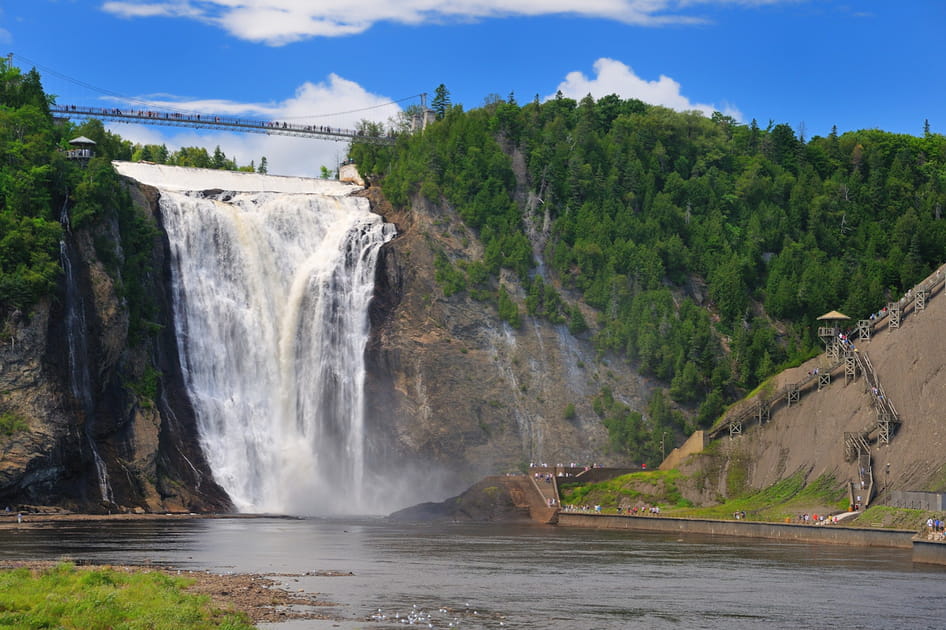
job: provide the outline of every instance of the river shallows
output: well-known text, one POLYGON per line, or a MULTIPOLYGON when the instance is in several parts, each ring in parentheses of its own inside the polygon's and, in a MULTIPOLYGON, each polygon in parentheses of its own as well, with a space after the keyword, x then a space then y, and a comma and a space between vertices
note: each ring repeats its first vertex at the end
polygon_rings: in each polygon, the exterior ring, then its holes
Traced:
POLYGON ((186 569, 283 574, 292 590, 303 589, 338 604, 330 610, 340 621, 295 623, 291 628, 403 628, 405 616, 421 627, 500 628, 551 629, 825 627, 864 628, 944 628, 946 571, 912 564, 909 550, 875 549, 711 537, 684 537, 498 524, 405 524, 374 520, 212 519, 169 522, 95 522, 16 530, 0 530, 0 556, 9 559, 70 559, 81 562, 168 565, 186 569))

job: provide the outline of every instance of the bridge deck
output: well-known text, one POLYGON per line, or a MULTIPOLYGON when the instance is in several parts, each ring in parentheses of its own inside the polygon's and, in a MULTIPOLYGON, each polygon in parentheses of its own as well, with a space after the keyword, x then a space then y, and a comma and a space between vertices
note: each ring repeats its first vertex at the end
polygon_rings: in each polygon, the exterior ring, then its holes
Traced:
POLYGON ((209 129, 245 133, 256 133, 270 135, 281 135, 325 140, 362 142, 387 145, 396 143, 396 137, 392 135, 378 136, 366 135, 359 131, 320 125, 299 124, 286 122, 245 119, 207 114, 196 114, 136 109, 99 108, 65 105, 57 105, 49 108, 52 113, 70 118, 95 119, 129 123, 209 129))

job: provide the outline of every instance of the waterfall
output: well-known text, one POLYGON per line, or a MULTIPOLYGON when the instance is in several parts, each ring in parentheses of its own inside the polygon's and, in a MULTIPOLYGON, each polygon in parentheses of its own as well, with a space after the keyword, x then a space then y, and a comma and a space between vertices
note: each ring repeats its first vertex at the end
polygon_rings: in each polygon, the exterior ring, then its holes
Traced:
MULTIPOLYGON (((367 309, 373 293, 375 266, 380 245, 394 237, 394 227, 369 211, 366 199, 311 193, 251 192, 204 193, 178 190, 159 184, 162 219, 170 244, 175 325, 184 378, 196 415, 202 448, 216 479, 240 511, 303 514, 370 512, 366 473, 363 387, 365 374, 364 351, 369 331, 367 309)), ((206 182, 189 182, 195 191, 219 186, 215 171, 205 171, 206 182)), ((272 190, 273 181, 262 181, 260 190, 272 190)))

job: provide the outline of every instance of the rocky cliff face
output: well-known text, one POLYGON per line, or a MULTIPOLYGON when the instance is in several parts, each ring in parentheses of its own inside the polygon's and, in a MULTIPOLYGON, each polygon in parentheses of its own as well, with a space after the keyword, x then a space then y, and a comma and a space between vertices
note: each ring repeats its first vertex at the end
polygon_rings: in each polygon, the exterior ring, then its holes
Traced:
MULTIPOLYGON (((573 337, 564 326, 525 316, 518 330, 501 321, 493 304, 470 298, 466 291, 447 298, 435 280, 434 261, 439 251, 453 260, 475 259, 479 254, 476 236, 466 229, 453 211, 419 199, 408 211, 398 212, 388 205, 375 187, 365 191, 375 210, 397 225, 398 237, 384 247, 378 272, 377 292, 372 315, 372 338, 367 349, 369 422, 373 422, 374 452, 380 457, 392 457, 438 471, 447 484, 443 492, 452 492, 487 474, 516 470, 531 462, 608 462, 606 429, 592 410, 591 400, 606 384, 634 408, 642 408, 650 387, 621 360, 597 357, 589 336, 573 337)), ((514 277, 504 276, 501 280, 524 314, 524 291, 514 277)), ((585 319, 595 321, 590 311, 585 319)))
MULTIPOLYGON (((93 227, 66 233, 63 244, 64 276, 56 299, 38 305, 31 314, 14 313, 4 322, 0 358, 0 404, 5 430, 0 433, 0 504, 48 504, 89 511, 142 509, 147 511, 224 510, 230 507, 225 494, 212 480, 197 443, 193 415, 183 391, 167 293, 167 243, 156 236, 151 253, 154 272, 142 280, 157 303, 154 334, 143 340, 129 339, 129 313, 122 292, 121 268, 124 254, 116 212, 107 208, 93 227)), ((137 212, 157 226, 156 191, 129 185, 137 212)))
MULTIPOLYGON (((590 404, 605 385, 630 406, 641 409, 651 387, 621 360, 597 356, 588 334, 574 338, 565 327, 525 316, 518 330, 500 321, 493 303, 474 300, 465 292, 447 298, 435 279, 435 256, 443 253, 453 260, 476 259, 480 254, 478 241, 452 210, 421 201, 399 213, 387 204, 376 187, 363 191, 378 212, 397 225, 399 236, 384 248, 377 274, 376 294, 371 314, 372 335, 367 354, 368 455, 425 487, 415 487, 412 498, 441 498, 486 475, 516 470, 530 462, 608 462, 607 433, 590 404)), ((9 435, 0 431, 0 504, 56 504, 83 510, 225 510, 231 506, 223 491, 214 482, 198 446, 194 416, 181 379, 169 294, 168 246, 160 226, 156 190, 136 183, 127 184, 137 210, 158 229, 151 251, 153 273, 144 282, 158 305, 151 332, 143 341, 129 336, 129 310, 122 295, 121 262, 125 254, 116 213, 107 211, 94 227, 69 233, 64 248, 73 272, 65 277, 57 299, 41 305, 31 315, 16 314, 5 321, 0 349, 0 412, 15 420, 9 435)), ((523 290, 515 277, 505 276, 500 280, 525 313, 523 290)), ((532 232, 539 250, 543 236, 541 216, 532 232)))

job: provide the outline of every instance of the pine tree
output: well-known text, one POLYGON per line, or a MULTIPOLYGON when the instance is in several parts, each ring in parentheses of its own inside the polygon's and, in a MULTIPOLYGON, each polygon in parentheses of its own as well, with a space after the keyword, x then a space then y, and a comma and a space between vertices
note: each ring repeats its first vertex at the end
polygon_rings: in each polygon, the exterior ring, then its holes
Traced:
POLYGON ((446 111, 450 108, 451 104, 450 93, 442 82, 435 90, 435 95, 431 103, 431 106, 438 120, 442 120, 446 116, 446 111))

